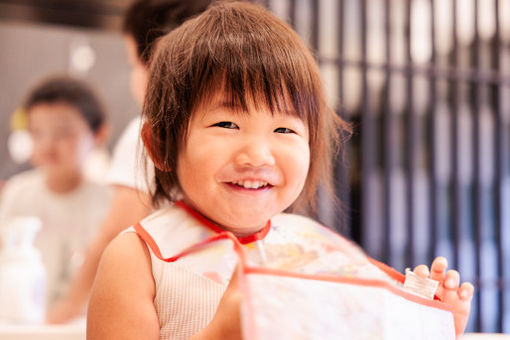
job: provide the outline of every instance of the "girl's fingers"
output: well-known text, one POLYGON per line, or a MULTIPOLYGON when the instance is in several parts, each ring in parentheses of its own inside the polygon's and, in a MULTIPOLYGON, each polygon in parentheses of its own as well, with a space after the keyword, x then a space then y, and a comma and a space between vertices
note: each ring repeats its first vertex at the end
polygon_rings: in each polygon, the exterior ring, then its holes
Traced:
POLYGON ((431 269, 430 278, 439 282, 441 286, 445 278, 445 271, 447 267, 448 264, 446 258, 442 257, 436 257, 431 265, 431 269))
POLYGON ((427 266, 422 264, 423 265, 419 265, 416 267, 415 268, 413 272, 420 277, 425 278, 426 278, 430 275, 429 270, 427 266))
POLYGON ((455 270, 449 270, 446 274, 445 280, 443 284, 444 288, 449 290, 453 290, 457 291, 460 281, 460 277, 459 273, 455 270))
POLYGON ((438 295, 441 300, 446 303, 454 305, 459 301, 459 293, 458 288, 460 277, 458 272, 454 270, 449 270, 446 274, 443 283, 438 290, 438 295))
POLYGON ((458 294, 461 300, 468 301, 469 301, 472 299, 474 292, 474 287, 471 283, 465 282, 463 282, 458 291, 458 294))

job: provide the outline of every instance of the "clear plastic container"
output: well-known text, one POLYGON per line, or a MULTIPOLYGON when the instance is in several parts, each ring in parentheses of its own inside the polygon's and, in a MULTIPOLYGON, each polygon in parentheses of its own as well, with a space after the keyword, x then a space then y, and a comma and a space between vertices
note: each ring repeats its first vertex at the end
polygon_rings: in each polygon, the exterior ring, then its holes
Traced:
POLYGON ((2 247, 0 254, 0 323, 14 324, 35 324, 44 322, 45 312, 46 275, 40 252, 34 246, 34 236, 41 228, 41 222, 39 218, 30 216, 12 218, 3 222, 0 226, 0 235, 2 247))

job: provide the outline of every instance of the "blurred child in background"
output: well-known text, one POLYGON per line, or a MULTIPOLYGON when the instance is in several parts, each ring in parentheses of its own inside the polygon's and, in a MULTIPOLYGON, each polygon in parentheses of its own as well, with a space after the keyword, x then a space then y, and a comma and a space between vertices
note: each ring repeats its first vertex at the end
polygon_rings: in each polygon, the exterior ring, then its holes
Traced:
POLYGON ((9 179, 2 191, 0 203, 0 221, 4 222, 15 216, 36 216, 42 221, 42 230, 36 235, 35 246, 42 252, 42 259, 47 272, 47 302, 50 307, 55 300, 63 294, 73 271, 79 266, 86 248, 104 216, 111 197, 110 188, 87 180, 84 174, 85 161, 88 155, 94 148, 103 144, 108 134, 104 109, 94 92, 86 83, 67 76, 55 76, 45 80, 33 88, 27 97, 23 107, 27 118, 29 132, 33 142, 31 161, 35 168, 16 175, 9 179))
MULTIPOLYGON (((87 252, 84 263, 73 280, 68 294, 52 309, 47 317, 47 323, 57 323, 64 322, 77 314, 87 301, 101 255, 106 246, 120 231, 144 217, 152 211, 151 197, 149 193, 148 183, 153 182, 153 174, 144 172, 145 164, 140 159, 138 150, 141 148, 140 135, 141 118, 136 116, 129 124, 121 136, 115 148, 108 179, 114 191, 112 201, 108 208, 107 215, 100 225, 100 229, 87 252)), ((162 36, 180 25, 188 18, 205 10, 211 0, 137 0, 128 8, 123 21, 123 31, 126 43, 126 48, 128 59, 131 69, 131 92, 136 101, 141 105, 144 99, 147 82, 148 65, 153 48, 157 40, 162 36)), ((147 164, 153 164, 148 159, 147 164)))

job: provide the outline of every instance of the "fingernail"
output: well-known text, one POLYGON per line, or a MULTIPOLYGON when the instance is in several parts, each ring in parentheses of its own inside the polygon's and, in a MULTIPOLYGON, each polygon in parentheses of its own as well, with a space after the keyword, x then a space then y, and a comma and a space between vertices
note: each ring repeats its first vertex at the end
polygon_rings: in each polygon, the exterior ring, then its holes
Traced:
POLYGON ((462 290, 460 294, 462 296, 460 297, 464 299, 468 297, 468 292, 466 290, 462 290))
POLYGON ((456 285, 455 284, 454 280, 450 278, 451 279, 447 279, 445 283, 445 286, 449 288, 452 288, 456 285))

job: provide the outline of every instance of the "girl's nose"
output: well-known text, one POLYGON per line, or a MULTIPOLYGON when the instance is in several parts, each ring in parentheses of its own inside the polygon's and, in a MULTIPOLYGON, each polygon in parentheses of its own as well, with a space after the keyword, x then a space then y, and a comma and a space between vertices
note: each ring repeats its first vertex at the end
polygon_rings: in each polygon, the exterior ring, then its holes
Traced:
POLYGON ((275 159, 272 151, 269 145, 264 141, 256 140, 252 140, 242 145, 237 154, 235 160, 237 165, 244 166, 260 167, 265 166, 271 166, 275 164, 275 159))

